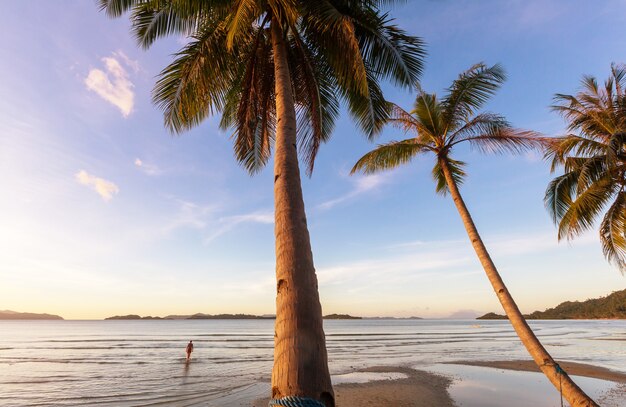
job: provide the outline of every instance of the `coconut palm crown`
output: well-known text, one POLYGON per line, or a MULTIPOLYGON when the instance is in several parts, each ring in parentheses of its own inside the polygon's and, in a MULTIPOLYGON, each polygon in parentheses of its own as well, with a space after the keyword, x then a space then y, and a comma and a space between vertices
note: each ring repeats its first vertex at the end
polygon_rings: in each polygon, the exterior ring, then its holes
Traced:
POLYGON ((178 134, 197 125, 214 113, 222 113, 221 128, 234 130, 233 136, 236 158, 251 173, 261 170, 270 158, 276 123, 274 57, 271 26, 278 25, 284 38, 298 122, 298 146, 310 175, 320 144, 329 139, 339 112, 339 100, 346 100, 349 111, 368 138, 374 137, 381 130, 388 113, 380 86, 380 80, 389 80, 398 85, 408 88, 416 81, 422 70, 425 53, 423 42, 419 38, 408 35, 396 25, 387 13, 382 13, 379 8, 396 1, 370 0, 323 0, 317 1, 270 0, 100 0, 100 6, 110 17, 118 17, 130 10, 131 29, 139 44, 147 49, 159 38, 172 35, 185 36, 191 41, 175 55, 175 60, 160 73, 153 94, 153 100, 164 112, 165 127, 178 134))
POLYGON ((558 229, 558 238, 571 239, 594 227, 596 220, 602 216, 599 226, 600 239, 604 256, 624 274, 626 269, 626 95, 623 90, 626 85, 626 66, 612 64, 610 77, 601 86, 593 76, 583 76, 581 89, 576 95, 556 94, 553 109, 567 120, 567 130, 573 133, 555 139, 548 147, 546 155, 552 162, 552 172, 562 166, 564 173, 552 180, 546 190, 544 202, 558 229))
POLYGON ((476 254, 514 330, 539 368, 572 406, 598 406, 593 400, 582 391, 558 365, 536 337, 507 288, 490 256, 459 190, 459 186, 465 178, 464 163, 449 156, 456 145, 465 143, 484 152, 511 152, 516 153, 533 148, 542 148, 547 140, 534 132, 513 128, 502 116, 491 113, 479 113, 478 111, 503 83, 505 75, 501 65, 489 67, 478 63, 457 78, 441 100, 435 95, 426 93, 418 87, 418 93, 412 112, 407 112, 392 103, 389 123, 413 134, 413 138, 381 145, 361 158, 352 169, 353 173, 360 170, 370 173, 400 165, 423 153, 432 153, 436 160, 432 172, 438 193, 451 195, 476 254))
POLYGON ((503 116, 497 114, 478 111, 497 90, 506 79, 504 69, 498 64, 488 67, 480 63, 463 72, 447 91, 443 98, 439 99, 436 94, 426 93, 418 83, 414 108, 409 112, 388 101, 391 113, 388 123, 414 136, 403 141, 394 141, 379 146, 359 159, 352 170, 352 174, 358 171, 369 173, 392 168, 408 162, 420 154, 432 153, 436 159, 432 172, 438 193, 445 195, 448 190, 441 162, 446 163, 456 184, 461 185, 466 175, 464 162, 454 159, 450 156, 455 146, 462 143, 467 143, 481 151, 498 153, 507 152, 517 153, 540 145, 542 139, 532 132, 513 128, 503 116))
POLYGON ((329 138, 339 111, 339 101, 346 101, 349 112, 370 139, 380 131, 388 115, 388 106, 383 97, 379 82, 387 80, 408 88, 420 75, 424 53, 422 41, 406 34, 379 7, 395 2, 380 0, 100 0, 101 7, 113 18, 130 11, 131 28, 141 46, 148 47, 159 38, 170 35, 186 36, 190 41, 160 74, 153 92, 153 101, 164 110, 165 126, 176 134, 199 124, 208 116, 221 112, 221 127, 232 129, 236 159, 251 173, 258 171, 273 157, 274 175, 276 258, 276 314, 271 394, 277 403, 290 402, 292 397, 303 397, 310 404, 334 407, 335 403, 328 366, 321 307, 302 193, 298 153, 311 174, 319 146, 329 138))

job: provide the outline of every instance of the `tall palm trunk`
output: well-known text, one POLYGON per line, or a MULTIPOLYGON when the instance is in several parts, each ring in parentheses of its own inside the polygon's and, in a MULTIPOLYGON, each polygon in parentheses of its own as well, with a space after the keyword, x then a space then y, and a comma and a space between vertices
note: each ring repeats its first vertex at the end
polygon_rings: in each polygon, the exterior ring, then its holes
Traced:
POLYGON ((328 407, 334 407, 334 395, 329 374, 321 308, 302 193, 296 145, 296 116, 283 30, 274 16, 271 23, 271 30, 275 72, 276 113, 277 118, 274 162, 275 219, 277 288, 275 334, 274 363, 272 375, 272 397, 299 396, 312 398, 323 402, 328 407))
POLYGON ((598 405, 578 387, 566 373, 560 369, 532 331, 506 287, 488 253, 454 180, 446 158, 440 156, 439 160, 447 185, 464 225, 473 247, 502 306, 510 322, 520 339, 540 369, 569 402, 572 406, 597 407, 598 405))

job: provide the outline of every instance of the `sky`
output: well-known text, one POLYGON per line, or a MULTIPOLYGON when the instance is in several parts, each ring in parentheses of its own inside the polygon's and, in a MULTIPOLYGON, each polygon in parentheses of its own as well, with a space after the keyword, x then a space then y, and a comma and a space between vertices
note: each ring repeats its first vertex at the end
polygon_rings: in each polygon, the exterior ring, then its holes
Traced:
MULTIPOLYGON (((275 300, 272 163, 252 178, 235 161, 229 132, 218 129, 219 117, 212 117, 194 129, 176 137, 164 130, 162 112, 150 102, 156 76, 172 59, 171 55, 185 43, 185 38, 166 38, 147 50, 139 48, 129 32, 128 18, 108 19, 92 1, 66 0, 55 2, 1 1, 0 6, 0 183, 0 309, 54 313, 69 319, 96 319, 123 314, 158 315, 204 313, 274 314, 275 300)), ((341 115, 331 140, 321 147, 313 176, 302 181, 323 312, 370 316, 468 317, 501 309, 472 249, 450 197, 437 196, 431 176, 432 158, 424 156, 401 168, 369 176, 349 176, 353 164, 376 145, 365 140, 346 113, 341 115)), ((565 124, 549 107, 555 93, 576 93, 583 73, 606 79, 612 62, 626 62, 626 1, 546 0, 427 0, 410 1, 389 10, 401 27, 426 41, 428 54, 420 86, 441 95, 459 73, 478 62, 503 64, 509 78, 484 109, 502 114, 516 126, 552 135, 564 134, 565 124)), ((545 189, 552 176, 540 154, 488 156, 460 147, 453 156, 467 162, 469 175, 461 191, 501 275, 523 312, 546 309, 566 300, 586 300, 626 288, 626 278, 604 260, 595 230, 571 242, 557 242, 556 230, 542 202, 545 189)), ((415 96, 414 91, 385 86, 385 98, 409 109, 415 96)), ((386 129, 376 143, 407 137, 395 129, 386 129)))

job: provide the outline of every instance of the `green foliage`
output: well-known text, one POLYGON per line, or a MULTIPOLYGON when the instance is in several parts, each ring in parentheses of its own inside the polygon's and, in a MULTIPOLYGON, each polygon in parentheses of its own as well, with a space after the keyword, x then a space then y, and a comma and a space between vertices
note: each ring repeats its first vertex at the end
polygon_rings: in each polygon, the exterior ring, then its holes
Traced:
POLYGON ((339 112, 339 101, 345 101, 351 114, 368 137, 373 137, 380 131, 390 111, 382 93, 379 81, 387 79, 406 88, 415 82, 421 72, 425 53, 422 41, 398 28, 380 8, 394 1, 292 0, 100 0, 100 6, 110 17, 118 17, 130 11, 131 28, 141 47, 148 48, 159 38, 170 35, 187 36, 191 41, 175 55, 174 61, 159 74, 152 99, 164 112, 165 125, 172 132, 179 133, 198 125, 208 116, 222 112, 221 127, 232 129, 236 158, 250 173, 262 169, 271 156, 276 120, 273 53, 270 31, 271 24, 278 24, 287 44, 287 53, 296 107, 298 147, 310 175, 320 145, 329 139, 339 112))
POLYGON ((418 83, 417 88, 418 93, 412 111, 408 112, 393 103, 388 104, 389 116, 387 123, 411 134, 412 138, 380 145, 375 149, 363 156, 353 167, 352 172, 374 173, 381 170, 393 168, 410 161, 419 154, 432 153, 436 158, 432 173, 437 193, 445 194, 449 191, 442 169, 442 162, 446 163, 456 184, 461 185, 466 175, 464 162, 453 159, 450 155, 455 145, 466 142, 481 152, 499 153, 508 152, 517 153, 542 146, 548 141, 533 132, 513 128, 502 116, 491 113, 481 113, 477 112, 497 90, 506 78, 501 65, 488 67, 483 64, 476 64, 459 76, 448 89, 443 98, 439 99, 436 94, 425 93, 418 83))
MULTIPOLYGON (((560 304, 553 308, 546 309, 545 311, 536 311, 528 315, 523 316, 527 319, 626 319, 626 288, 625 290, 617 291, 607 296, 594 299, 589 299, 583 302, 575 301, 567 301, 560 304)), ((476 319, 507 319, 506 316, 493 313, 488 313, 476 319)))
POLYGON ((601 87, 593 76, 583 76, 582 89, 575 95, 556 94, 553 108, 566 119, 569 131, 579 133, 557 138, 547 146, 546 157, 551 160, 553 171, 562 166, 564 173, 553 180, 547 187, 544 202, 558 228, 558 238, 571 239, 594 227, 596 221, 606 209, 599 226, 600 239, 605 257, 623 273, 626 271, 626 201, 624 197, 626 162, 626 95, 623 88, 626 83, 626 66, 613 64, 611 68, 611 75, 601 87))
POLYGON ((576 301, 566 301, 553 308, 546 309, 545 311, 535 311, 527 317, 530 319, 597 319, 601 318, 616 319, 626 319, 626 290, 614 292, 608 296, 595 299, 590 299, 582 302, 576 301))
POLYGON ((504 320, 509 318, 505 315, 498 314, 496 313, 490 312, 488 313, 476 318, 476 319, 481 320, 504 320))

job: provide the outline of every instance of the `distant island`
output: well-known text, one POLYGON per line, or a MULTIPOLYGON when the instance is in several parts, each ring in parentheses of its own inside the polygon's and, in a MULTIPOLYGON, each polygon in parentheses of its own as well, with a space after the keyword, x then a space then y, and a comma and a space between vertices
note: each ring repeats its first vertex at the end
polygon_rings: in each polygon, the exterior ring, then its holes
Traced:
POLYGON ((322 317, 324 318, 322 319, 337 320, 347 320, 362 319, 362 317, 350 316, 352 315, 344 314, 330 314, 322 317))
POLYGON ((423 318, 415 316, 411 316, 409 317, 365 317, 362 319, 373 320, 422 320, 423 318))
MULTIPOLYGON (((594 299, 589 299, 583 302, 577 301, 566 301, 553 308, 546 309, 545 311, 537 311, 523 316, 527 319, 626 319, 626 289, 623 290, 614 292, 607 296, 594 299)), ((477 318, 484 320, 509 319, 505 316, 491 312, 477 318)))
POLYGON ((261 316, 246 314, 219 314, 215 315, 199 313, 191 315, 169 315, 165 317, 158 317, 146 316, 144 317, 134 314, 119 316, 106 317, 105 320, 181 320, 210 319, 275 319, 275 315, 267 315, 261 316))
MULTIPOLYGON (((142 316, 134 314, 108 317, 104 320, 185 320, 208 319, 216 320, 231 319, 239 320, 244 319, 275 319, 275 315, 271 314, 267 315, 235 314, 216 314, 216 315, 200 313, 197 313, 192 315, 169 315, 165 317, 142 316)), ((363 318, 344 314, 331 314, 323 317, 325 319, 361 319, 363 318)))
POLYGON ((220 314, 214 315, 198 313, 190 316, 188 319, 275 319, 275 316, 261 316, 246 314, 220 314))
POLYGON ((8 310, 0 311, 0 320, 64 320, 61 316, 43 313, 35 313, 17 312, 8 310))

